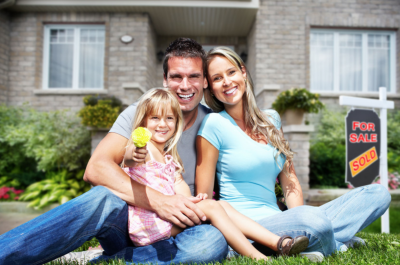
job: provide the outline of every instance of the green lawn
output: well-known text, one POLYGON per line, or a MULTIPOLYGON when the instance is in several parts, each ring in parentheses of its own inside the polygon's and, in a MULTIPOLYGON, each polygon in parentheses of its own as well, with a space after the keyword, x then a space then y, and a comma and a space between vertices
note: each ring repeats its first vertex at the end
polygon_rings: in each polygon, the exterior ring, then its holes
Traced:
MULTIPOLYGON (((321 264, 377 264, 400 264, 400 208, 390 208, 389 212, 390 220, 390 230, 391 234, 380 234, 381 229, 380 218, 356 235, 366 240, 366 246, 358 246, 354 249, 350 249, 346 252, 342 253, 337 253, 329 257, 326 257, 321 264)), ((295 257, 285 258, 279 257, 281 258, 275 258, 267 264, 283 265, 288 264, 306 264, 311 263, 305 258, 295 257)), ((257 262, 245 257, 239 257, 229 260, 224 260, 222 264, 226 265, 251 264, 263 264, 263 262, 257 262)), ((87 242, 75 251, 81 251, 86 250, 91 246, 97 246, 99 242, 95 238, 87 242)), ((125 265, 126 263, 121 260, 115 260, 113 261, 103 262, 98 264, 107 265, 125 265)), ((55 262, 51 262, 46 265, 60 265, 63 263, 55 262)), ((74 261, 66 264, 69 265, 78 265, 74 261)))
MULTIPOLYGON (((400 234, 400 208, 392 208, 392 206, 389 210, 389 219, 390 233, 393 234, 400 234)), ((381 233, 381 218, 380 218, 374 222, 369 226, 363 230, 363 232, 372 233, 381 233)))
MULTIPOLYGON (((346 252, 342 253, 338 253, 325 258, 321 264, 400 264, 400 235, 396 234, 380 234, 360 232, 356 235, 366 240, 366 246, 358 246, 354 249, 350 249, 346 252)), ((281 258, 274 258, 269 264, 283 265, 288 264, 306 264, 311 263, 306 258, 294 257, 285 258, 279 257, 281 258)), ((226 265, 249 264, 263 264, 263 262, 257 262, 247 258, 239 257, 229 260, 225 260, 222 264, 226 265)), ((122 260, 115 260, 105 263, 103 262, 98 264, 107 265, 126 265, 122 260)), ((95 245, 97 244, 96 240, 92 240, 77 250, 85 250, 91 245, 95 245)), ((51 262, 46 265, 62 265, 58 262, 51 262)), ((67 265, 75 265, 78 263, 71 262, 67 265)))

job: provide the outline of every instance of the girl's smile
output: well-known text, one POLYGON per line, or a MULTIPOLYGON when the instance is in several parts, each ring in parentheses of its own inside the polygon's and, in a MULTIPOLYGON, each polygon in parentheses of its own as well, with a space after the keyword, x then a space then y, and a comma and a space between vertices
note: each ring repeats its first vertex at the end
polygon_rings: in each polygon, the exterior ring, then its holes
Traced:
POLYGON ((151 142, 160 150, 163 150, 166 142, 172 137, 175 132, 176 128, 176 122, 177 120, 174 114, 170 105, 158 108, 157 113, 148 115, 146 118, 146 127, 152 134, 151 142))

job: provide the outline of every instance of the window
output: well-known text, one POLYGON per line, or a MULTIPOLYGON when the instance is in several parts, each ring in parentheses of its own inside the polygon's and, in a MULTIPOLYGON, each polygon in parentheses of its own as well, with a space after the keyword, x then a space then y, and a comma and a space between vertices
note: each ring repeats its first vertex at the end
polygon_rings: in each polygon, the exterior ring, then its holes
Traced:
POLYGON ((44 31, 44 42, 43 79, 43 89, 103 89, 104 56, 105 30, 103 25, 46 25, 44 31))
POLYGON ((337 30, 312 29, 310 37, 310 50, 311 90, 315 92, 378 92, 380 87, 386 87, 388 92, 395 93, 395 84, 396 80, 395 69, 395 38, 396 40, 395 32, 381 31, 337 30))

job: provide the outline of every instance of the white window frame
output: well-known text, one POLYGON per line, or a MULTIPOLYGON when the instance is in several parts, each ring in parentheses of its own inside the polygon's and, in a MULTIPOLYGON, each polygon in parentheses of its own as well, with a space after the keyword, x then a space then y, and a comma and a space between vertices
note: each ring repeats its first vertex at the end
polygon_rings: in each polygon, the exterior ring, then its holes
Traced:
MULTIPOLYGON (((102 75, 102 86, 95 88, 79 88, 79 65, 80 43, 80 37, 81 29, 105 29, 105 25, 96 25, 74 24, 49 24, 44 26, 43 56, 42 87, 46 90, 104 90, 104 68, 102 75), (53 29, 74 29, 74 47, 72 83, 72 88, 49 88, 49 68, 50 36, 50 30, 53 29)), ((104 39, 103 50, 103 58, 105 55, 105 41, 104 39)), ((103 60, 103 65, 104 63, 105 57, 103 60)))
MULTIPOLYGON (((311 87, 310 88, 311 91, 323 94, 335 93, 340 94, 355 94, 360 93, 379 94, 379 91, 368 91, 368 64, 363 62, 368 59, 368 34, 390 35, 389 36, 390 47, 389 52, 389 63, 390 71, 389 76, 390 88, 390 92, 388 89, 388 94, 392 94, 396 93, 396 31, 366 30, 357 30, 335 29, 310 29, 310 40, 312 33, 333 33, 334 42, 333 51, 333 90, 316 90, 311 87), (362 34, 362 91, 340 91, 339 68, 339 33, 355 33, 362 34)), ((310 85, 311 83, 311 42, 309 46, 310 48, 309 58, 310 64, 310 85)))

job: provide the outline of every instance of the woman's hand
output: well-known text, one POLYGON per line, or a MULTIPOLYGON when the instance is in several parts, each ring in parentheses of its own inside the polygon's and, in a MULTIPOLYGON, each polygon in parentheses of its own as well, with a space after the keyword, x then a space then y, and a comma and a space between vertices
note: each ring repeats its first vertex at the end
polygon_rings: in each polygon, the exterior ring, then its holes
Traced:
POLYGON ((204 193, 201 193, 197 194, 196 198, 203 200, 206 200, 208 198, 208 194, 204 193))

